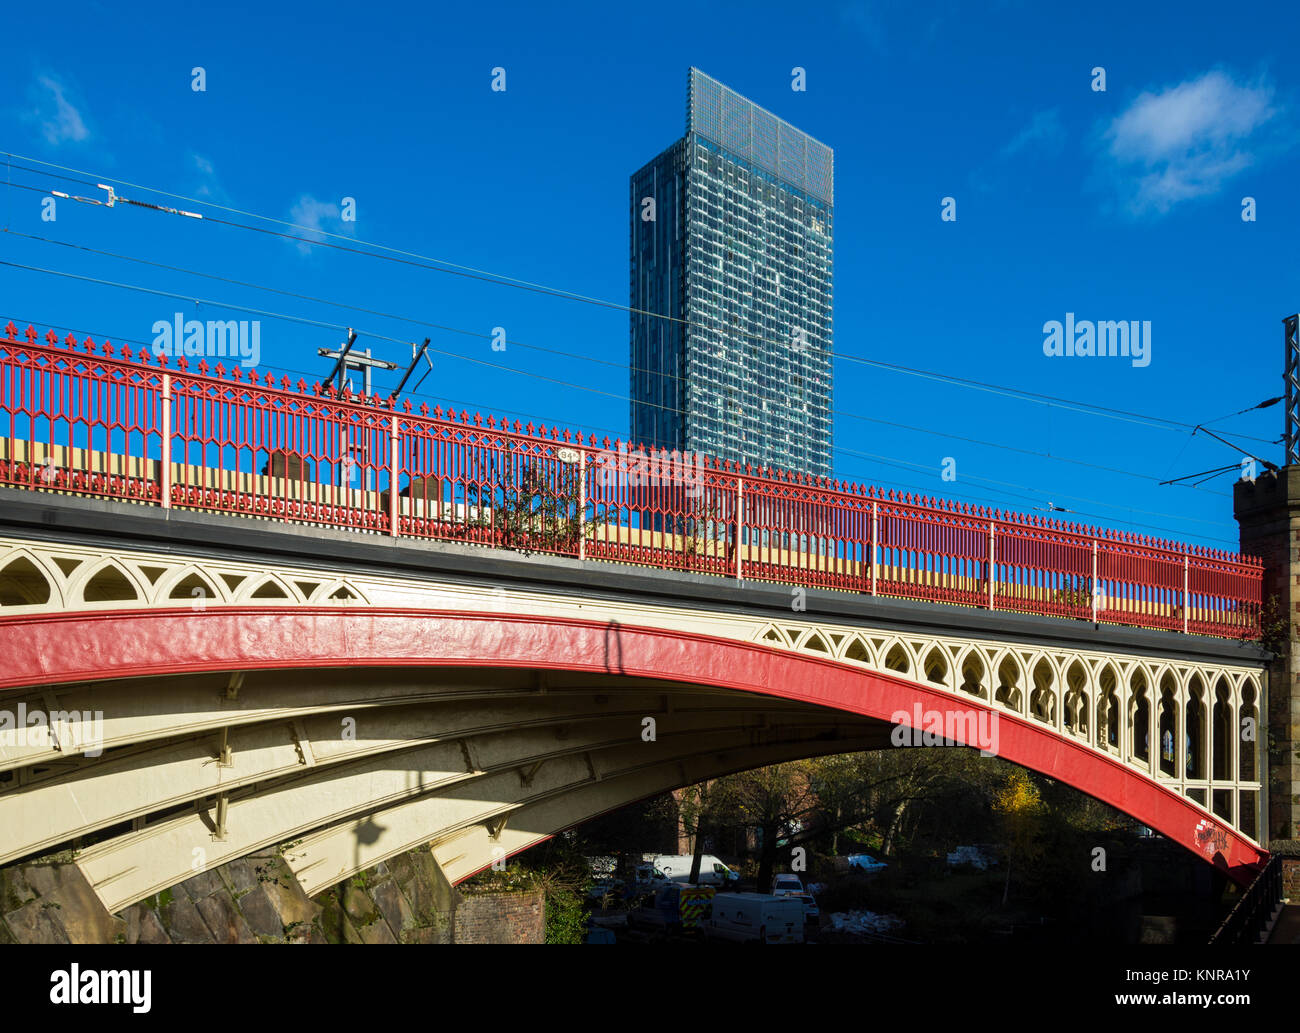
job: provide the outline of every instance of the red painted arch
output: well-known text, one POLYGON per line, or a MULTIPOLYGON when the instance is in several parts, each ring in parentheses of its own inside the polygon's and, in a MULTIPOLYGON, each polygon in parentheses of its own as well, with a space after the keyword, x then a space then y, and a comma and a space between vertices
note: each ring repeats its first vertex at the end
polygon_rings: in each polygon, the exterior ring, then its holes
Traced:
POLYGON ((363 666, 473 666, 601 672, 701 684, 774 696, 889 721, 900 712, 911 716, 916 705, 929 712, 967 711, 997 713, 999 756, 1070 785, 1122 811, 1186 847, 1239 882, 1249 881, 1268 854, 1173 790, 1052 729, 941 690, 833 660, 762 645, 678 631, 568 618, 451 611, 333 607, 215 607, 199 613, 190 608, 45 614, 0 618, 0 690, 72 682, 230 670, 363 666))

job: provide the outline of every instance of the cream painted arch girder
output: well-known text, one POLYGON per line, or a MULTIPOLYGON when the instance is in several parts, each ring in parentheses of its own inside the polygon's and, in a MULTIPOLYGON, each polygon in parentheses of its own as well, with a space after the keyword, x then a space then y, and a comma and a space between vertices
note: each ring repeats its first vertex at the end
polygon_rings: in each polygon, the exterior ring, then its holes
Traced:
MULTIPOLYGON (((551 687, 543 700, 536 688, 481 695, 462 689, 441 702, 352 708, 211 729, 208 733, 145 742, 115 750, 99 762, 36 769, 22 784, 22 791, 0 791, 0 829, 6 830, 0 850, 0 865, 121 823, 273 780, 438 741, 456 741, 510 729, 587 724, 618 717, 634 731, 648 715, 661 720, 670 709, 677 714, 714 714, 727 723, 744 726, 760 719, 773 719, 796 708, 775 700, 763 711, 735 694, 709 693, 705 688, 673 697, 646 687, 593 690, 551 687)), ((321 681, 341 677, 355 682, 355 673, 314 672, 321 681)))
MULTIPOLYGON (((879 749, 883 735, 873 731, 864 735, 774 743, 739 750, 724 743, 667 759, 647 758, 645 762, 580 782, 562 793, 549 792, 521 794, 518 800, 495 816, 504 822, 472 821, 432 837, 433 856, 454 884, 561 831, 636 800, 747 768, 818 755, 879 749)), ((288 850, 285 859, 306 891, 312 894, 399 851, 426 842, 430 818, 426 809, 437 804, 433 799, 417 798, 369 818, 376 826, 388 821, 393 834, 387 844, 356 844, 355 825, 345 824, 319 831, 288 850)))
MULTIPOLYGON (((211 808, 179 816, 103 842, 81 853, 75 860, 108 909, 112 912, 186 879, 193 871, 234 860, 256 850, 302 837, 337 822, 371 821, 377 827, 363 856, 359 836, 353 872, 413 847, 480 824, 495 825, 526 801, 545 798, 668 760, 676 762, 699 755, 790 744, 801 748, 884 743, 886 734, 870 721, 844 722, 834 715, 802 715, 772 726, 738 726, 734 718, 700 715, 667 716, 656 739, 629 750, 628 720, 606 720, 577 726, 562 739, 553 728, 523 729, 419 746, 285 779, 229 799, 225 835, 220 835, 211 808), (414 837, 384 837, 383 815, 417 799, 425 802, 424 817, 414 837)), ((296 842, 283 852, 297 875, 305 862, 296 842)), ((338 878, 300 881, 309 893, 338 878)), ((558 829, 531 829, 544 837, 558 829)))

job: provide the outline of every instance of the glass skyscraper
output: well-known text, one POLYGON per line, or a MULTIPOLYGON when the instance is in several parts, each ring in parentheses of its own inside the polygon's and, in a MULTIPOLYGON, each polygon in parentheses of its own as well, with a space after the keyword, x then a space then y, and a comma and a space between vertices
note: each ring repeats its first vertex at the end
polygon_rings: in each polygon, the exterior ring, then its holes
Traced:
POLYGON ((694 68, 689 73, 686 134, 631 177, 631 442, 827 476, 831 473, 833 151, 694 68))

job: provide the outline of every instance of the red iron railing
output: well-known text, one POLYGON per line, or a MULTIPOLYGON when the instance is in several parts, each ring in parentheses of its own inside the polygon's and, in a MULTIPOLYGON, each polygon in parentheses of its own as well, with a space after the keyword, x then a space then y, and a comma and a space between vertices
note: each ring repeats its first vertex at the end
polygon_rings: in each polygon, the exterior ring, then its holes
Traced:
POLYGON ((233 368, 133 353, 127 348, 17 329, 11 322, 0 340, 0 485, 345 528, 364 533, 447 540, 708 574, 1235 638, 1258 636, 1262 572, 1258 559, 1132 535, 697 457, 643 450, 527 424, 365 398, 233 368))

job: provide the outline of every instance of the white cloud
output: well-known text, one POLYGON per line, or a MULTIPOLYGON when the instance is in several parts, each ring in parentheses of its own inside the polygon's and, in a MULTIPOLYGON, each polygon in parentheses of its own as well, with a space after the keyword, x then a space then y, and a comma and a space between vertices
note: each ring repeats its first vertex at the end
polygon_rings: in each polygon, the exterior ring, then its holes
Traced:
POLYGON ((209 159, 195 152, 190 152, 189 156, 191 168, 199 175, 198 183, 193 190, 193 194, 196 198, 223 201, 229 200, 216 173, 214 163, 209 159))
POLYGON ((31 90, 37 106, 29 113, 30 119, 38 123, 42 133, 50 144, 55 145, 70 141, 79 142, 87 139, 90 135, 80 112, 67 97, 68 90, 64 83, 53 75, 41 74, 37 78, 35 87, 31 90))
POLYGON ((1031 147, 1053 153, 1059 153, 1067 137, 1060 118, 1059 108, 1051 108, 1037 113, 1023 130, 1002 148, 1001 154, 1005 159, 1031 147))
POLYGON ((1064 148, 1067 136, 1058 107, 1037 112, 1018 133, 980 164, 974 167, 969 174, 969 181, 974 188, 983 192, 1012 189, 1013 161, 1056 157, 1064 148))
MULTIPOLYGON (((342 227, 340 210, 338 205, 319 200, 309 195, 302 195, 290 211, 289 221, 301 228, 300 234, 322 242, 325 238, 323 231, 338 232, 342 227)), ((311 254, 311 245, 304 241, 299 241, 295 244, 301 254, 311 254)))
POLYGON ((1257 149, 1262 144, 1263 128, 1277 115, 1271 86, 1239 84, 1224 72, 1216 70, 1158 92, 1142 92, 1103 132, 1107 158, 1131 213, 1166 212, 1181 201, 1216 194, 1227 181, 1254 163, 1257 149))

